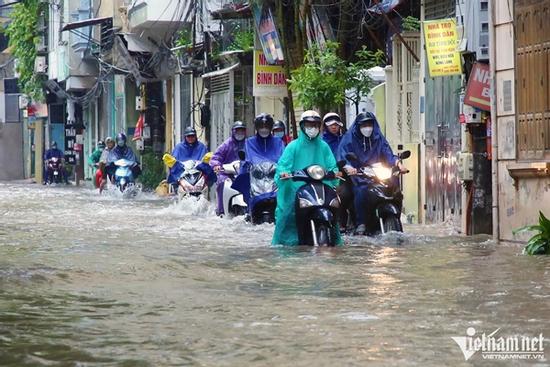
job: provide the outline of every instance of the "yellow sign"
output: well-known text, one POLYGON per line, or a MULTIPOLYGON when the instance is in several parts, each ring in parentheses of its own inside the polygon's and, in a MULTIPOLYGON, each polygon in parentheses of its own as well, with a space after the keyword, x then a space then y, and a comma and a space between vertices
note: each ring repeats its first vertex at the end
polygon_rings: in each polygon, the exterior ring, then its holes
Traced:
POLYGON ((457 49, 458 44, 457 37, 456 23, 454 19, 441 19, 443 20, 424 21, 424 31, 426 50, 430 77, 455 75, 462 73, 460 59, 460 55, 457 49))
POLYGON ((255 49, 254 54, 254 67, 253 74, 254 72, 253 83, 253 96, 278 97, 287 97, 287 89, 285 72, 282 65, 272 65, 268 64, 263 52, 255 49))

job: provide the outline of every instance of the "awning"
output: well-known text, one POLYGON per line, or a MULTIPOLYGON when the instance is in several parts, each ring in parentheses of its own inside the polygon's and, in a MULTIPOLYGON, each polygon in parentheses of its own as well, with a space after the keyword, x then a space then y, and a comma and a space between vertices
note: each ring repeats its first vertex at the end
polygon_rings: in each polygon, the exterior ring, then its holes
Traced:
POLYGON ((223 8, 213 11, 211 11, 211 15, 214 20, 235 19, 248 18, 252 18, 252 13, 249 3, 239 4, 241 5, 233 4, 229 5, 223 8))
POLYGON ((153 53, 158 52, 158 47, 148 40, 146 38, 140 37, 134 34, 120 34, 126 40, 127 44, 127 49, 132 52, 153 53))
POLYGON ((76 29, 89 26, 100 24, 102 23, 114 19, 111 17, 104 17, 100 18, 92 18, 84 20, 74 22, 66 24, 62 29, 62 31, 67 31, 76 29))
POLYGON ((208 78, 217 76, 222 75, 231 71, 232 70, 233 70, 240 66, 240 63, 237 63, 233 65, 229 67, 228 67, 218 70, 206 73, 201 76, 203 78, 208 78))

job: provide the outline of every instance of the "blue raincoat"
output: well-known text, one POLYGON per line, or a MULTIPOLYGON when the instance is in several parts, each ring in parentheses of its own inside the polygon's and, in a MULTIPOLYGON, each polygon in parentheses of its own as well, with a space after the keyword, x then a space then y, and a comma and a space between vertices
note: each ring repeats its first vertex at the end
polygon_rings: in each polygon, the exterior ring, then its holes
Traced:
MULTIPOLYGON (((234 131, 231 137, 225 141, 222 145, 220 145, 214 153, 210 161, 210 166, 213 167, 220 166, 224 164, 230 163, 239 159, 238 154, 239 151, 244 149, 245 141, 239 141, 234 138, 234 131)), ((228 176, 220 171, 217 178, 217 196, 218 214, 224 214, 223 203, 223 189, 224 183, 228 176)))
POLYGON ((44 155, 44 160, 48 160, 52 158, 64 158, 64 153, 60 150, 56 148, 51 148, 46 151, 44 155))
POLYGON ((178 161, 197 160, 199 161, 203 159, 204 155, 207 153, 207 149, 205 145, 201 142, 197 140, 194 144, 190 144, 185 141, 183 141, 176 145, 172 153, 172 154, 178 161))
MULTIPOLYGON (((338 160, 346 160, 347 164, 356 168, 373 164, 378 162, 382 162, 392 166, 396 163, 397 159, 385 137, 383 135, 374 114, 367 112, 367 117, 374 120, 372 135, 368 138, 364 136, 360 131, 360 126, 356 120, 348 131, 344 135, 338 149, 338 160), (349 161, 344 157, 349 153, 354 153, 357 157, 359 161, 349 161)), ((367 203, 367 197, 366 192, 368 181, 362 177, 352 176, 354 195, 354 202, 357 224, 366 224, 366 219, 364 207, 367 203)))
MULTIPOLYGON (((320 136, 310 140, 301 130, 298 139, 291 142, 286 148, 278 163, 275 179, 278 187, 277 198, 277 206, 275 214, 275 221, 276 225, 274 235, 272 240, 272 244, 295 245, 299 244, 297 227, 296 226, 295 203, 296 192, 305 183, 293 181, 289 179, 285 180, 280 180, 281 173, 292 173, 297 170, 301 170, 310 165, 317 164, 325 168, 326 171, 337 171, 336 160, 328 144, 322 140, 320 136)), ((336 184, 336 180, 324 181, 333 188, 336 184)), ((342 242, 337 229, 338 243, 341 244, 342 242)))
POLYGON ((263 138, 257 134, 246 139, 245 146, 245 162, 241 165, 241 169, 240 173, 233 183, 232 188, 242 193, 245 201, 249 206, 249 210, 253 208, 253 203, 249 203, 250 197, 250 177, 248 173, 251 165, 267 161, 277 163, 285 148, 284 144, 282 139, 271 135, 266 138, 263 138))
MULTIPOLYGON (((189 160, 201 161, 207 152, 206 146, 201 142, 197 140, 195 143, 191 144, 187 143, 187 141, 183 141, 177 144, 171 154, 176 158, 177 162, 169 171, 167 181, 172 184, 177 182, 184 170, 183 165, 179 162, 183 162, 189 160)), ((208 165, 200 163, 197 167, 198 170, 206 174, 208 183, 210 185, 215 181, 214 174, 208 165)))
POLYGON ((114 162, 120 159, 125 159, 133 162, 137 162, 137 159, 134 153, 131 148, 127 146, 121 147, 117 145, 110 151, 107 160, 107 164, 113 163, 114 162))
POLYGON ((327 130, 325 130, 323 134, 323 139, 329 146, 335 158, 336 158, 338 153, 338 149, 342 136, 338 134, 338 135, 334 134, 327 130))

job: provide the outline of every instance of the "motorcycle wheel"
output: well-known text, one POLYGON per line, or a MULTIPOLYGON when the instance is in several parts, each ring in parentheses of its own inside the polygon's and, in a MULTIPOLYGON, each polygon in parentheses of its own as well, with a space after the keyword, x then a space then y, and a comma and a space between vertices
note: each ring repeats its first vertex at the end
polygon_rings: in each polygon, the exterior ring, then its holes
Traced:
POLYGON ((402 225, 399 218, 392 216, 388 216, 390 217, 386 217, 383 221, 384 231, 386 233, 392 231, 399 232, 403 232, 402 225))
POLYGON ((235 216, 241 216, 246 214, 247 213, 247 209, 248 208, 237 205, 234 205, 231 209, 231 213, 235 216))
POLYGON ((319 226, 318 226, 316 230, 317 240, 317 244, 320 246, 333 246, 335 245, 334 240, 334 236, 333 232, 331 228, 323 224, 319 226))

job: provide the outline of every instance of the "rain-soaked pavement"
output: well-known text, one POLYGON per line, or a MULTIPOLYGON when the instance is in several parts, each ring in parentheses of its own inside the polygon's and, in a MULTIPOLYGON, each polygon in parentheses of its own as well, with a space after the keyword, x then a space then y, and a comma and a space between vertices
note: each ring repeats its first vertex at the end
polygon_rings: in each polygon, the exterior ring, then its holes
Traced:
MULTIPOLYGON (((143 194, 134 201, 98 195, 90 189, 0 183, 0 366, 336 366, 397 366, 524 365, 526 361, 486 361, 479 352, 466 362, 460 349, 451 337, 466 337, 467 327, 474 327, 479 335, 497 330, 499 335, 550 336, 550 257, 522 257, 520 245, 492 243, 488 237, 464 238, 441 226, 407 226, 405 235, 373 239, 346 238, 346 246, 332 250, 295 249, 270 246, 273 226, 252 226, 242 221, 216 218, 208 204, 184 205, 143 194)), ((545 358, 529 365, 549 365, 550 345, 545 341, 545 358)))

